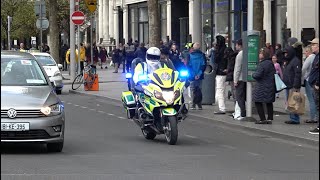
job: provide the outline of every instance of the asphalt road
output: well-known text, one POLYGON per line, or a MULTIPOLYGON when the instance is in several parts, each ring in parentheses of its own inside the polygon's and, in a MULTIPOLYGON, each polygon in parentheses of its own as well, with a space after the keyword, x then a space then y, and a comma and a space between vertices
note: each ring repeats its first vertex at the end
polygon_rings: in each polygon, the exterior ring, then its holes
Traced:
POLYGON ((225 127, 216 124, 210 120, 191 117, 179 125, 179 133, 178 144, 173 146, 167 144, 163 135, 157 136, 155 140, 151 141, 144 138, 135 123, 125 118, 125 114, 120 103, 91 97, 65 93, 59 97, 65 102, 66 118, 65 145, 62 153, 47 153, 44 145, 1 145, 1 178, 7 180, 44 180, 48 179, 53 180, 172 180, 285 180, 319 180, 319 149, 315 147, 270 137, 250 132, 244 130, 225 127))

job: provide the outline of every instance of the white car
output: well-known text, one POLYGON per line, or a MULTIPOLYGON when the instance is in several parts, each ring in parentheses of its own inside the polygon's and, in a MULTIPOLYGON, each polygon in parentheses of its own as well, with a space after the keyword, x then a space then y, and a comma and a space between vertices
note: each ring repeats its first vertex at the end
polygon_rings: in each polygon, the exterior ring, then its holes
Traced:
POLYGON ((42 65, 42 66, 46 72, 51 82, 54 86, 57 94, 61 94, 63 87, 63 78, 60 69, 62 69, 62 65, 61 64, 57 64, 50 54, 41 52, 33 52, 31 53, 42 65))

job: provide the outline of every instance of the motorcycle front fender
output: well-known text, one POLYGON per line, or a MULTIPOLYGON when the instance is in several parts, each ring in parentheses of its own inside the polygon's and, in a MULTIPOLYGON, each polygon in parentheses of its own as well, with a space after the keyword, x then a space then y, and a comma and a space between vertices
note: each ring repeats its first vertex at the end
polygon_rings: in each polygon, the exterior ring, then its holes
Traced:
POLYGON ((163 116, 174 116, 178 113, 177 112, 174 108, 164 108, 164 110, 163 108, 161 112, 163 116))

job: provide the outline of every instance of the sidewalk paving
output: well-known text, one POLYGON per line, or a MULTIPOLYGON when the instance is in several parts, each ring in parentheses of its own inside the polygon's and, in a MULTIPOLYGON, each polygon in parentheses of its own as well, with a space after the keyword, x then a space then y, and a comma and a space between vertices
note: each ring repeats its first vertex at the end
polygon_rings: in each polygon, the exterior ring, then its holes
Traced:
MULTIPOLYGON (((289 119, 289 115, 285 112, 284 107, 284 94, 282 91, 279 97, 274 104, 274 119, 272 125, 258 125, 253 122, 241 121, 233 120, 233 118, 229 116, 232 113, 227 113, 224 115, 214 115, 213 112, 218 109, 216 105, 204 105, 202 111, 196 110, 190 110, 189 114, 196 117, 200 117, 212 120, 218 123, 225 125, 234 127, 243 128, 250 131, 260 132, 267 135, 281 137, 285 139, 291 140, 299 142, 303 142, 308 144, 317 145, 319 144, 319 135, 313 135, 308 133, 309 130, 314 128, 317 124, 308 124, 304 123, 304 120, 308 119, 308 110, 309 112, 308 100, 306 103, 306 109, 307 111, 305 115, 301 116, 301 125, 288 125, 283 122, 289 119)), ((99 91, 84 91, 83 85, 76 91, 69 89, 70 93, 74 93, 78 94, 95 96, 98 97, 102 97, 120 102, 121 96, 121 92, 127 90, 127 86, 126 81, 125 74, 121 73, 112 73, 113 68, 106 69, 98 69, 97 71, 99 78, 99 91)), ((234 104, 232 100, 227 100, 226 105, 228 112, 232 112, 234 109, 234 104)), ((63 72, 63 77, 70 79, 68 72, 63 72)), ((70 84, 73 82, 70 80, 64 80, 65 84, 70 84)), ((258 119, 258 114, 253 114, 254 118, 258 119)))

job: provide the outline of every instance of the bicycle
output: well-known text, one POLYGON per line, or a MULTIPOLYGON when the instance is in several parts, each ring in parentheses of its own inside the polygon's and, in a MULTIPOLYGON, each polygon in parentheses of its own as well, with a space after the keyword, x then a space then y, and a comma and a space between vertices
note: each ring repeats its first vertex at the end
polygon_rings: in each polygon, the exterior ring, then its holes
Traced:
POLYGON ((72 83, 72 89, 75 90, 76 90, 83 84, 89 88, 89 89, 92 88, 93 85, 96 77, 95 74, 96 74, 96 70, 95 66, 88 64, 86 60, 85 62, 86 64, 82 72, 76 76, 72 83), (87 75, 84 80, 84 74, 88 74, 87 75))

